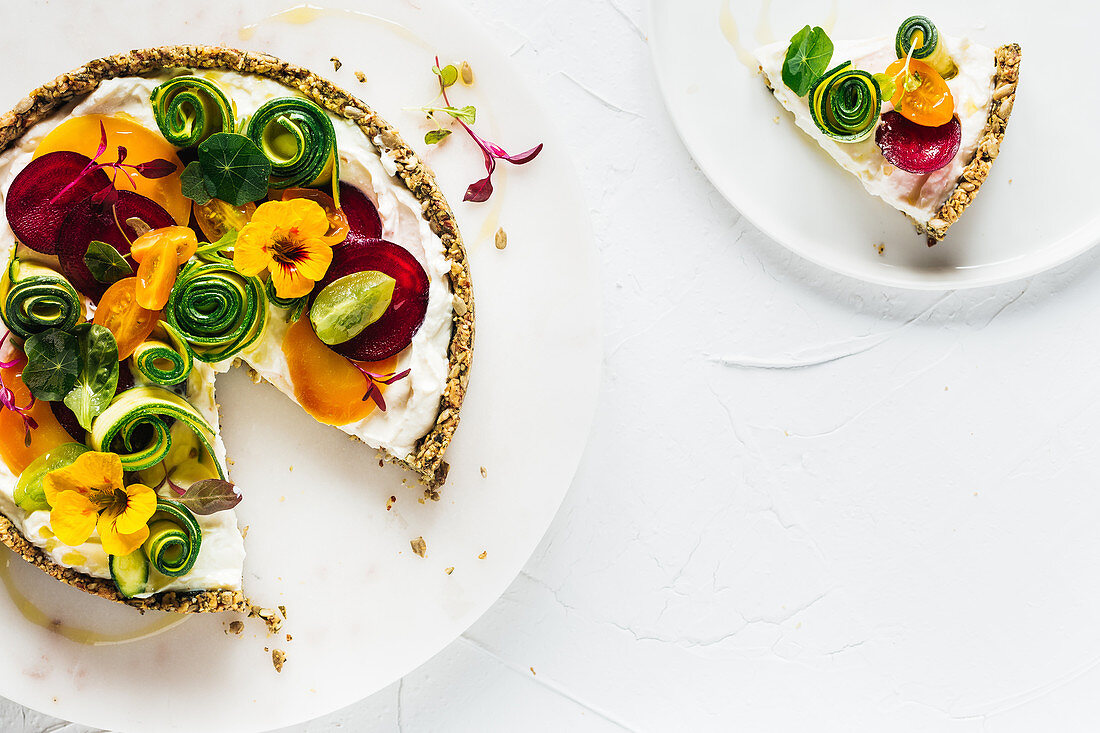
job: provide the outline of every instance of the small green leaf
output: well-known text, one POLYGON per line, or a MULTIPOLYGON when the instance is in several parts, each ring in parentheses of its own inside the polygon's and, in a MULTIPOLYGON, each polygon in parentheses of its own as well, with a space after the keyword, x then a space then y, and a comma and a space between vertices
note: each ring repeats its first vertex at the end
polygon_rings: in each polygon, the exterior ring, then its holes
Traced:
POLYGON ((93 276, 99 283, 112 284, 123 278, 133 274, 133 269, 121 254, 112 245, 94 239, 90 244, 84 258, 84 262, 93 276))
POLYGON ((445 88, 452 86, 458 81, 458 71, 456 67, 452 65, 448 65, 441 69, 433 66, 433 73, 440 77, 445 88))
POLYGON ((886 74, 882 73, 875 73, 872 78, 878 83, 881 93, 882 99, 888 101, 893 98, 896 91, 896 85, 893 78, 886 74))
POLYGON ((390 306, 396 282, 394 278, 377 271, 363 271, 340 278, 324 288, 317 296, 310 311, 310 318, 319 339, 330 346, 344 343, 359 335, 365 328, 379 319, 390 306))
POLYGON ((451 130, 445 129, 436 129, 428 132, 425 136, 425 143, 429 145, 433 145, 437 144, 451 134, 451 130))
POLYGON ((814 84, 827 70, 833 54, 834 46, 827 34, 822 28, 807 25, 792 37, 782 69, 782 77, 785 84, 800 97, 805 96, 814 84))
POLYGON ((91 432, 93 420, 109 406, 115 395, 119 373, 118 349, 114 336, 106 327, 93 324, 80 324, 74 328, 75 338, 79 344, 80 370, 74 387, 64 398, 64 404, 74 412, 81 426, 91 432))
POLYGON ((79 358, 79 345, 76 336, 59 329, 49 329, 26 339, 24 346, 28 362, 23 371, 22 378, 24 383, 35 398, 44 401, 58 401, 63 399, 75 385, 80 371, 79 358))
POLYGON ((476 117, 476 108, 470 104, 461 108, 449 107, 442 108, 442 110, 456 119, 462 120, 468 124, 474 124, 476 117))
POLYGON ((236 207, 259 200, 267 195, 272 164, 262 150, 246 136, 234 133, 216 133, 199 145, 198 152, 202 175, 206 190, 215 197, 236 207))
POLYGON ((72 442, 62 444, 41 455, 29 464, 20 475, 13 493, 13 498, 17 505, 27 512, 50 509, 50 504, 46 501, 43 481, 47 473, 72 465, 80 455, 89 451, 87 447, 79 443, 72 442))
POLYGON ((212 197, 206 188, 201 163, 196 160, 187 165, 180 176, 182 195, 201 205, 208 203, 212 197))

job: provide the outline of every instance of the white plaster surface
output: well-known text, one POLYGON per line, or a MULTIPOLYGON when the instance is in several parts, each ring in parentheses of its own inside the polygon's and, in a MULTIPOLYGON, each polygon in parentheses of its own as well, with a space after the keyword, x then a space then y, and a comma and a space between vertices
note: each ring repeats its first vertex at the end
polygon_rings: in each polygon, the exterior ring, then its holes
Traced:
MULTIPOLYGON (((568 136, 599 241, 606 315, 605 373, 594 433, 566 504, 526 569, 488 614, 439 656, 386 691, 293 731, 700 730, 793 731, 1070 731, 1094 729, 1100 709, 1100 534, 1096 531, 1100 426, 1100 254, 1088 254, 1058 269, 1021 282, 965 292, 915 293, 861 284, 800 261, 744 223, 698 172, 671 128, 650 70, 641 0, 462 0, 488 26, 544 97, 545 107, 568 136)), ((0 731, 88 731, 0 701, 0 731)))

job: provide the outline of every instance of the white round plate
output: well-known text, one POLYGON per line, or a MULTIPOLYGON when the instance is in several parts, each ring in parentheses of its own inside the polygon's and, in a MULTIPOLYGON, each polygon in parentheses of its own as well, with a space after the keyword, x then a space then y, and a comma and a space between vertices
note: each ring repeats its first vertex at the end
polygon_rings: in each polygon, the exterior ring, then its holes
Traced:
POLYGON ((218 379, 218 387, 233 476, 247 497, 238 510, 247 533, 246 590, 256 603, 289 609, 285 629, 271 639, 256 618, 239 638, 226 630, 236 614, 193 617, 164 630, 165 614, 139 614, 63 586, 3 549, 0 564, 11 586, 34 605, 21 608, 14 595, 0 588, 0 695, 55 716, 115 731, 261 731, 305 721, 355 702, 410 672, 455 639, 503 593, 537 545, 559 507, 580 459, 596 401, 600 358, 600 308, 593 241, 566 147, 490 37, 444 2, 357 1, 353 12, 307 9, 264 20, 287 3, 253 2, 237 10, 217 0, 180 3, 115 2, 108 15, 100 4, 30 4, 0 30, 4 58, 14 61, 0 81, 0 108, 9 109, 25 91, 88 59, 125 49, 169 43, 206 42, 263 50, 314 69, 359 95, 398 127, 435 170, 457 214, 469 248, 478 311, 475 362, 461 425, 448 457, 453 467, 441 501, 420 504, 421 489, 404 471, 379 467, 374 451, 314 422, 272 387, 252 385, 240 369, 218 379), (449 62, 469 60, 478 78, 474 88, 456 87, 451 101, 478 106, 478 131, 516 153, 544 141, 543 155, 525 167, 497 169, 495 195, 487 204, 461 204, 466 185, 485 175, 481 153, 459 129, 438 149, 425 151, 423 114, 402 109, 430 103, 438 89, 431 69, 435 52, 449 62), (266 648, 285 650, 289 659, 279 675, 266 648), (507 250, 492 246, 498 226, 508 231, 507 250), (409 542, 423 536, 427 557, 414 555, 409 542), (81 641, 119 639, 126 643, 90 645, 81 641), (344 67, 334 73, 330 56, 340 57, 344 67), (129 638, 149 630, 161 633, 142 640, 129 638))
POLYGON ((725 197, 766 234, 803 257, 835 271, 864 280, 905 288, 948 289, 985 285, 1025 277, 1068 260, 1100 241, 1100 208, 1097 203, 1100 148, 1091 129, 1100 112, 1100 100, 1074 70, 1090 69, 1100 6, 1076 3, 1071 11, 1058 13, 1058 22, 1037 22, 1034 4, 1018 0, 929 0, 918 5, 895 1, 870 3, 853 0, 771 2, 767 0, 651 0, 649 40, 662 92, 675 125, 698 165, 725 197), (968 36, 990 48, 1016 41, 1023 47, 1020 88, 1001 153, 979 196, 943 242, 930 249, 904 216, 866 192, 855 178, 838 167, 801 131, 765 87, 749 54, 759 45, 788 38, 806 24, 823 26, 833 39, 856 39, 893 34, 901 20, 917 12, 931 17, 945 35, 968 36))

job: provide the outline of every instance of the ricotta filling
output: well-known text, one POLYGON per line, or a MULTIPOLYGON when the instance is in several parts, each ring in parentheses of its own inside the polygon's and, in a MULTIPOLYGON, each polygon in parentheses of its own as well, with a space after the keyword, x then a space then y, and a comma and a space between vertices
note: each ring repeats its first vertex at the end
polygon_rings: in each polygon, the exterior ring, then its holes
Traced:
MULTIPOLYGON (((446 381, 451 330, 452 296, 448 280, 450 269, 440 240, 432 233, 413 194, 393 175, 397 166, 374 150, 364 132, 351 121, 333 117, 340 160, 340 179, 361 189, 376 205, 383 223, 383 238, 407 248, 421 264, 430 278, 429 302, 425 321, 406 350, 399 355, 397 371, 410 370, 408 377, 386 388, 387 412, 375 411, 362 421, 339 429, 399 458, 411 457, 416 442, 434 426, 446 381)), ((0 192, 6 192, 17 174, 31 161, 34 150, 51 130, 70 117, 89 114, 126 114, 151 130, 157 129, 150 102, 151 91, 169 75, 146 78, 130 77, 104 81, 96 91, 32 127, 18 142, 0 155, 0 192)), ((234 510, 196 517, 204 535, 196 563, 189 573, 178 578, 151 577, 151 589, 142 596, 169 591, 241 588, 245 551, 234 510)), ((108 560, 96 533, 78 548, 62 544, 50 529, 48 511, 24 512, 13 499, 17 477, 0 461, 0 510, 27 538, 60 565, 94 577, 110 578, 108 560)), ((266 380, 294 400, 294 387, 281 346, 286 330, 285 311, 270 304, 265 337, 240 356, 266 380)), ((245 118, 269 98, 294 95, 295 91, 267 78, 224 72, 201 72, 202 76, 215 80, 236 104, 238 116, 245 118)), ((187 399, 210 422, 218 436, 215 445, 216 460, 225 468, 226 456, 220 433, 214 386, 214 373, 228 371, 232 360, 213 365, 196 362, 188 384, 187 399)), ((0 263, 7 264, 18 242, 4 219, 0 226, 0 263)), ((36 254, 21 247, 20 256, 36 254)))
MULTIPOLYGON (((796 125, 815 140, 840 166, 857 177, 869 193, 880 198, 921 224, 925 224, 935 217, 977 149, 987 123, 993 89, 994 51, 964 38, 952 38, 941 35, 941 40, 960 72, 947 82, 955 102, 955 110, 962 126, 962 141, 958 152, 950 164, 929 174, 912 174, 896 168, 885 159, 873 136, 859 143, 841 143, 823 134, 812 119, 806 97, 800 98, 782 82, 782 69, 789 43, 784 41, 756 49, 755 56, 782 106, 794 115, 796 125)), ((850 59, 854 67, 874 74, 883 72, 897 58, 893 36, 857 41, 836 41, 830 68, 850 59)), ((882 107, 884 112, 893 108, 887 100, 882 107)))

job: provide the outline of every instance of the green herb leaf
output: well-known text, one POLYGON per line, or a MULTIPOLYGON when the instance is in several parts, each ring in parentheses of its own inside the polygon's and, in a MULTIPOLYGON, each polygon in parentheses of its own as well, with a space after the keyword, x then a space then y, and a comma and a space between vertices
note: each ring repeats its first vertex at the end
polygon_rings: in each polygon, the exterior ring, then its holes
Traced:
POLYGON ((90 244, 84 258, 84 262, 93 276, 99 283, 112 284, 123 278, 133 274, 133 269, 121 254, 112 245, 94 239, 90 244))
POLYGON ((174 500, 197 515, 207 515, 226 510, 231 509, 241 502, 242 496, 233 483, 219 479, 204 479, 194 483, 186 490, 184 494, 174 500))
POLYGON ((782 77, 785 84, 800 97, 805 96, 814 84, 825 72, 829 67, 834 48, 832 41, 822 28, 807 25, 793 36, 785 58, 785 62, 782 68, 782 77))
POLYGON ((452 106, 444 107, 440 109, 453 117, 469 124, 474 124, 476 119, 476 108, 470 104, 461 108, 456 108, 452 106))
POLYGON ((187 165, 180 176, 182 195, 201 205, 208 203, 212 197, 207 190, 203 175, 202 164, 196 160, 187 165))
POLYGON ((93 324, 80 324, 74 328, 75 338, 79 344, 80 370, 74 387, 64 398, 64 404, 74 412, 81 426, 86 430, 91 431, 93 420, 109 406, 115 395, 119 373, 119 364, 117 344, 113 335, 107 328, 93 324))
POLYGON ((363 271, 340 278, 324 288, 316 297, 310 311, 310 320, 319 339, 330 346, 344 343, 359 335, 365 328, 379 319, 390 306, 396 282, 394 278, 377 271, 363 271))
POLYGON ((24 383, 35 398, 44 401, 58 401, 63 399, 75 385, 80 371, 79 360, 79 345, 76 337, 59 329, 49 329, 26 339, 24 346, 28 362, 23 371, 22 378, 24 383))
POLYGON ((451 130, 445 129, 438 129, 436 130, 432 130, 426 133, 424 139, 426 144, 431 145, 437 144, 451 134, 451 130))
POLYGON ((457 82, 459 74, 457 68, 452 65, 447 65, 441 69, 437 66, 433 66, 433 73, 440 77, 445 88, 452 86, 457 82))
POLYGON ((258 200, 267 195, 271 173, 271 163, 261 149, 246 136, 235 133, 216 133, 199 145, 198 155, 206 190, 215 197, 237 207, 258 200))
POLYGON ((878 83, 881 93, 882 99, 885 101, 892 99, 896 91, 896 85, 894 79, 888 75, 883 73, 875 73, 872 78, 878 83))

